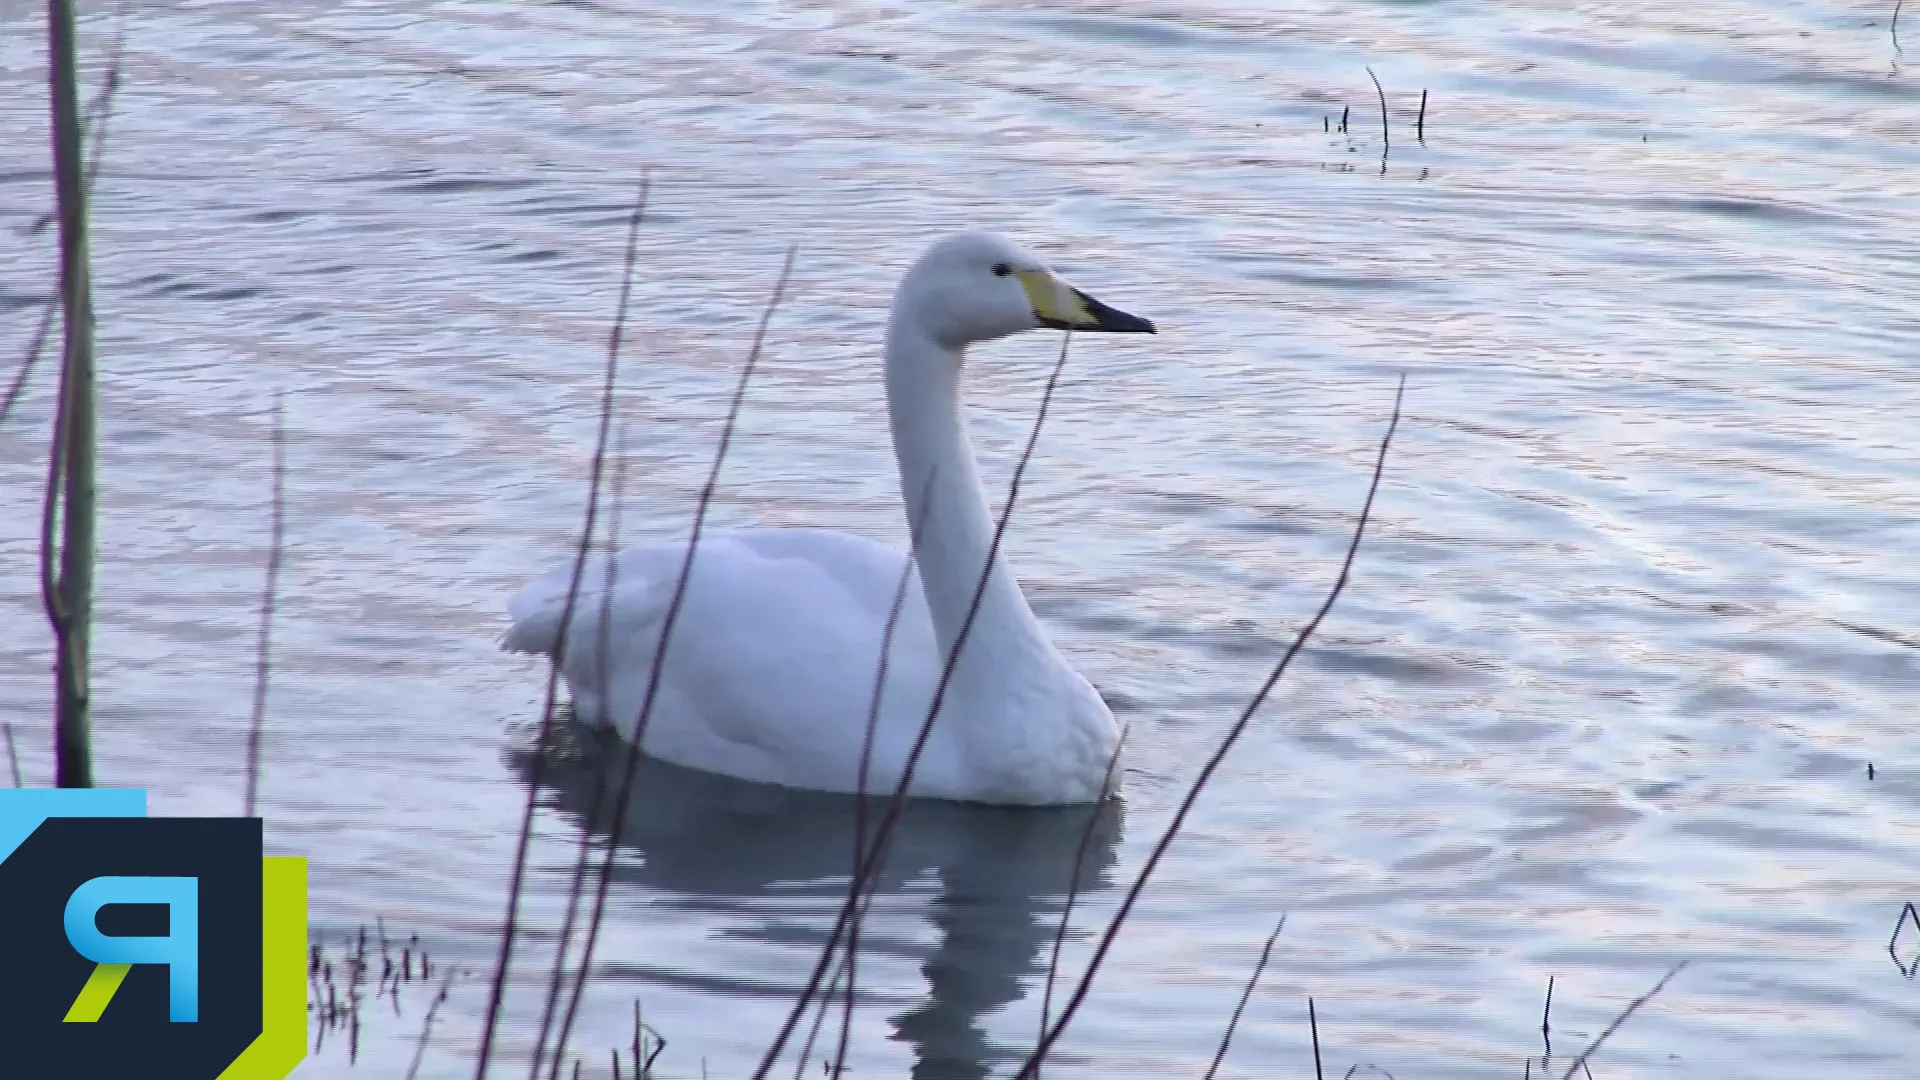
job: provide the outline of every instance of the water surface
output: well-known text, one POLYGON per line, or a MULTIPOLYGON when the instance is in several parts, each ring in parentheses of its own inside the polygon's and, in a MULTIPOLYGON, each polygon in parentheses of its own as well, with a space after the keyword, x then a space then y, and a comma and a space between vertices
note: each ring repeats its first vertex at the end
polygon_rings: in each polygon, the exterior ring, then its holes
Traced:
MULTIPOLYGON (((92 79, 118 26, 127 52, 94 219, 103 379, 97 698, 101 779, 152 787, 155 814, 237 811, 267 513, 271 397, 288 393, 289 520, 262 801, 272 848, 312 858, 314 929, 333 940, 378 917, 451 963, 488 964, 522 805, 543 670, 495 649, 510 591, 564 557, 577 530, 628 204, 644 169, 653 177, 622 390, 627 541, 683 534, 737 367, 788 244, 801 253, 713 513, 721 524, 811 524, 904 540, 875 361, 889 290, 907 260, 942 231, 980 225, 1014 233, 1100 297, 1160 322, 1156 338, 1078 341, 1008 543, 1036 607, 1071 658, 1123 705, 1136 755, 1074 923, 1098 929, 1195 771, 1334 575, 1400 373, 1409 406, 1352 589, 1212 786, 1117 948, 1051 1075, 1199 1075, 1270 927, 1290 920, 1221 1075, 1305 1075, 1312 994, 1330 1070, 1370 1061, 1403 1077, 1515 1077, 1540 1049, 1540 999, 1553 975, 1556 1068, 1678 959, 1694 964, 1606 1047, 1597 1077, 1906 1076, 1920 1003, 1886 949, 1901 903, 1920 899, 1920 623, 1920 474, 1912 431, 1920 406, 1920 84, 1887 29, 1888 2, 1722 0, 1675 4, 1230 3, 1223 0, 293 3, 144 3, 82 20, 92 79), (1384 161, 1371 65, 1385 91, 1392 143, 1384 161)), ((627 1040, 634 1000, 669 1039, 667 1075, 742 1076, 778 1023, 830 917, 850 846, 846 803, 680 777, 636 810, 574 1044, 595 1057, 627 1040)), ((933 808, 907 829, 863 943, 853 1062, 857 1075, 1003 1075, 1038 1026, 1038 989, 1082 817, 933 808)), ((49 654, 33 569, 51 380, 39 373, 0 437, 0 711, 14 722, 30 782, 45 782, 49 654)), ((51 233, 18 233, 48 206, 41 6, 0 2, 0 336, 17 356, 53 283, 51 233)), ((505 1052, 526 1052, 585 807, 578 769, 545 787, 505 1052)), ((976 439, 999 491, 1057 344, 1039 333, 981 350, 971 372, 976 439)), ((330 1045, 299 1076, 404 1075, 418 1027, 416 1013, 370 1025, 358 1065, 330 1045)), ((459 1077, 485 997, 469 986, 448 1001, 421 1076, 459 1077)))

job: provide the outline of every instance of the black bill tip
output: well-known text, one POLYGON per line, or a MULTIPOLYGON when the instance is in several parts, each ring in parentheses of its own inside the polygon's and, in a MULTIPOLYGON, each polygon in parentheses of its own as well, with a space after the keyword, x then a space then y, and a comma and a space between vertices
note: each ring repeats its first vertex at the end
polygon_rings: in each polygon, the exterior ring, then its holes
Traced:
POLYGON ((1086 311, 1095 321, 1090 325, 1077 326, 1073 329, 1085 331, 1122 333, 1157 333, 1155 325, 1151 320, 1116 309, 1076 289, 1076 295, 1086 311))

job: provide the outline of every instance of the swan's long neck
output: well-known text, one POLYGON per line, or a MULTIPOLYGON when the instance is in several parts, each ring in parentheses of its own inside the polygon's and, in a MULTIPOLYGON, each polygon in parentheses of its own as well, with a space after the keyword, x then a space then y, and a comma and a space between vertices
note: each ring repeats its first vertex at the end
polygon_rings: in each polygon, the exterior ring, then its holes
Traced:
MULTIPOLYGON (((914 536, 924 593, 943 654, 950 651, 964 624, 992 544, 994 526, 966 430, 959 383, 963 351, 940 344, 896 319, 887 334, 886 369, 890 423, 908 517, 914 536)), ((978 614, 969 633, 969 643, 984 641, 1016 648, 996 651, 1015 656, 1046 640, 1005 560, 996 553, 978 614)), ((965 653, 973 656, 981 650, 969 644, 965 653)))

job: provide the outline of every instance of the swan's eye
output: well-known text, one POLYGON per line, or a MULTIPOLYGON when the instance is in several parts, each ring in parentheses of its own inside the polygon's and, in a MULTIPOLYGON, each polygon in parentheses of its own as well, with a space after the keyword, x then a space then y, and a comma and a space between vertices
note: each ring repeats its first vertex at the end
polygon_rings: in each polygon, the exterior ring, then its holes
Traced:
POLYGON ((1010 266, 1003 262, 997 263, 992 267, 992 272, 997 276, 1005 277, 1011 272, 1010 266))

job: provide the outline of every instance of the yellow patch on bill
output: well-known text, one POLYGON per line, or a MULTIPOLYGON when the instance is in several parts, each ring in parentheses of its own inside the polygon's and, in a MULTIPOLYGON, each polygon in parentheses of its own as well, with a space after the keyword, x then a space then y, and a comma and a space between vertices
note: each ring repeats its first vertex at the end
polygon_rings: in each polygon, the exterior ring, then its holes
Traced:
POLYGON ((1090 328, 1097 325, 1097 320, 1087 308, 1078 293, 1055 275, 1043 270, 1028 270, 1014 273, 1028 295, 1034 311, 1038 318, 1081 328, 1090 328))

